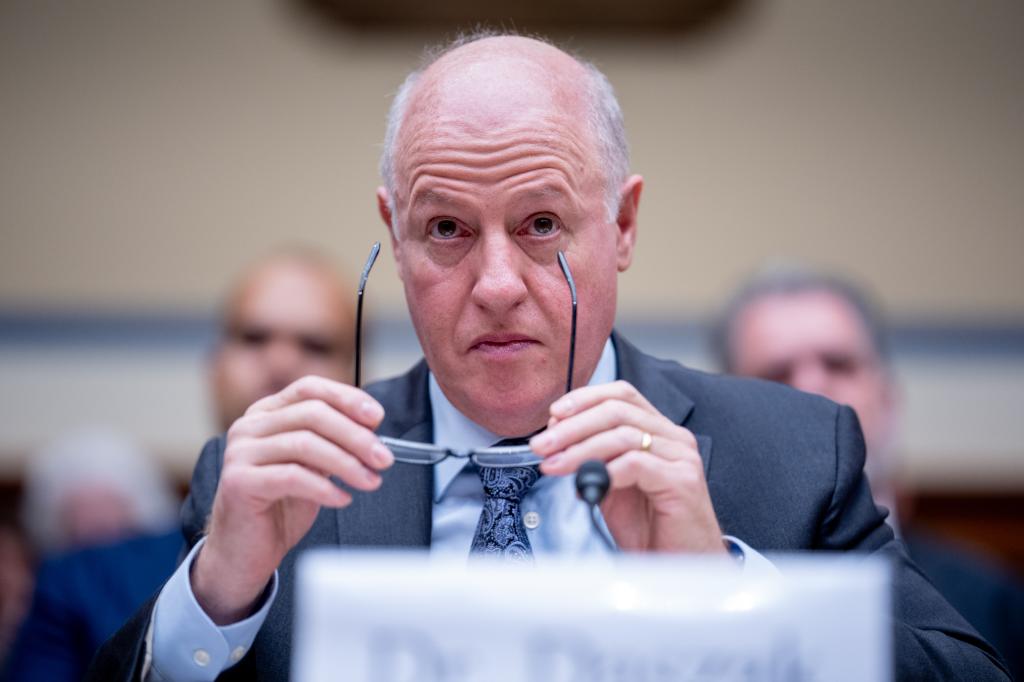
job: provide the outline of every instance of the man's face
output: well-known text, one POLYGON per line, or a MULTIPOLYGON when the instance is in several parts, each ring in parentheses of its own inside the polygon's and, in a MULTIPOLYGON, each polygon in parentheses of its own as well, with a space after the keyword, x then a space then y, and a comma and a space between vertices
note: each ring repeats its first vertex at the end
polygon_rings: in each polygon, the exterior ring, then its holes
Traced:
MULTIPOLYGON (((571 309, 570 292, 557 263, 557 250, 564 250, 577 284, 579 309, 576 387, 589 379, 614 321, 617 273, 629 265, 635 227, 630 216, 625 227, 607 217, 604 180, 590 131, 576 105, 560 106, 559 98, 573 100, 574 92, 561 92, 529 64, 491 64, 453 68, 421 86, 403 123, 397 167, 395 214, 391 216, 381 191, 382 212, 391 229, 394 249, 410 312, 427 360, 443 391, 458 409, 478 423, 501 435, 525 435, 546 424, 548 405, 563 393, 568 362, 571 309)), ((640 186, 637 177, 630 210, 634 209, 640 186)), ((554 63, 551 70, 572 66, 554 63)))
POLYGON ((213 358, 212 375, 213 391, 221 427, 226 429, 256 400, 280 390, 298 378, 311 374, 342 381, 351 380, 353 321, 348 303, 338 281, 329 273, 298 261, 282 260, 265 265, 247 278, 229 305, 225 337, 213 358))
POLYGON ((58 510, 59 526, 64 530, 66 546, 83 546, 105 543, 140 532, 139 514, 131 500, 113 486, 98 483, 78 485, 59 501, 58 510))
POLYGON ((887 374, 859 317, 847 302, 832 293, 822 291, 791 294, 770 294, 757 299, 743 310, 734 322, 732 354, 735 373, 784 383, 800 390, 825 396, 838 403, 849 405, 858 413, 870 453, 887 445, 892 418, 893 390, 887 374))

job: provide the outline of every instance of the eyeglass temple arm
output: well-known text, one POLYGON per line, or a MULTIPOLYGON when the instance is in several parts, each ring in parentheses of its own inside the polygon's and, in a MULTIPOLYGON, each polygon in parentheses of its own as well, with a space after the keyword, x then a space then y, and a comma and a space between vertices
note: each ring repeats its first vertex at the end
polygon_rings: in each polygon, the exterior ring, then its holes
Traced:
POLYGON ((361 274, 357 294, 357 303, 355 337, 355 353, 354 386, 358 388, 361 386, 361 337, 363 297, 369 274, 376 260, 380 250, 380 241, 373 244, 366 262, 361 274))
POLYGON ((570 289, 572 305, 571 330, 568 369, 566 384, 566 394, 572 390, 576 336, 577 328, 577 293, 575 283, 570 271, 564 252, 558 251, 557 256, 560 267, 570 289))

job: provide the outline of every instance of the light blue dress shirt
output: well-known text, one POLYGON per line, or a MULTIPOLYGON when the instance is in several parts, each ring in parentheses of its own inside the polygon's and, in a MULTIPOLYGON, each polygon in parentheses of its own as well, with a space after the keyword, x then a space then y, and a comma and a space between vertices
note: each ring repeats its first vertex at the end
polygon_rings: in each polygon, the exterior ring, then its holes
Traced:
MULTIPOLYGON (((148 682, 210 681, 245 655, 252 644, 278 591, 278 575, 274 574, 262 607, 246 620, 222 628, 213 623, 199 605, 191 589, 189 577, 190 566, 203 541, 199 542, 167 583, 157 600, 147 638, 143 678, 148 682)), ((541 477, 524 498, 521 505, 536 562, 540 563, 555 554, 608 556, 609 551, 591 524, 588 507, 577 498, 573 477, 541 477)), ((431 551, 468 555, 484 500, 481 480, 472 470, 464 471, 468 463, 466 459, 448 458, 435 466, 431 551)), ((429 377, 429 396, 432 408, 434 441, 452 448, 474 448, 490 446, 503 438, 472 422, 449 402, 431 373, 429 377)), ((776 571, 772 563, 737 539, 727 536, 726 543, 748 571, 776 571)), ((608 339, 589 385, 608 383, 616 380, 617 366, 613 343, 608 339)))
MULTIPOLYGON (((536 563, 542 563, 545 557, 556 555, 607 554, 608 550, 601 539, 593 530, 588 507, 578 499, 573 476, 552 477, 541 476, 527 493, 520 504, 536 563)), ((465 458, 449 458, 434 466, 434 500, 431 551, 468 555, 484 501, 482 482, 465 458)), ((434 441, 452 448, 468 449, 491 446, 506 436, 490 432, 468 419, 450 403, 431 373, 429 380, 429 393, 433 417, 434 441)), ((613 344, 609 338, 589 385, 596 385, 616 380, 616 361, 613 344)))

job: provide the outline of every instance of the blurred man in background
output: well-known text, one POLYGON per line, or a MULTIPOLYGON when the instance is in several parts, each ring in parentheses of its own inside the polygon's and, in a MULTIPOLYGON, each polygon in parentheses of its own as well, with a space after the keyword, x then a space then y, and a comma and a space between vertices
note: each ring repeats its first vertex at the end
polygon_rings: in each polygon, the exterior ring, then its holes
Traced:
POLYGON ((279 253, 253 266, 231 290, 224 309, 222 340, 213 354, 210 369, 211 388, 219 428, 223 431, 260 398, 279 391, 299 377, 312 374, 342 381, 351 381, 354 347, 354 285, 350 287, 328 260, 312 251, 291 250, 279 253))
MULTIPOLYGON (((164 481, 160 480, 150 456, 111 436, 67 440, 51 451, 61 456, 36 458, 30 464, 23 515, 27 527, 43 553, 79 548, 44 561, 40 567, 31 611, 20 632, 7 671, 9 680, 81 680, 95 650, 173 573, 183 544, 177 521, 176 507, 164 481)), ((219 430, 225 430, 256 400, 278 391, 300 377, 313 374, 340 381, 352 380, 354 318, 352 290, 328 261, 312 251, 294 250, 275 254, 248 269, 231 290, 223 310, 221 335, 209 362, 210 387, 219 430)))
POLYGON ((893 375, 880 315, 863 292, 846 281, 805 271, 791 270, 764 273, 751 279, 732 297, 716 330, 713 349, 724 372, 781 382, 803 391, 819 394, 854 408, 860 420, 867 447, 866 471, 876 501, 890 510, 889 521, 908 547, 909 553, 946 598, 977 630, 1002 652, 1018 680, 1024 673, 1024 658, 1020 646, 1024 639, 1024 591, 1014 578, 985 559, 910 530, 909 508, 901 505, 897 456, 894 448, 900 395, 893 375))

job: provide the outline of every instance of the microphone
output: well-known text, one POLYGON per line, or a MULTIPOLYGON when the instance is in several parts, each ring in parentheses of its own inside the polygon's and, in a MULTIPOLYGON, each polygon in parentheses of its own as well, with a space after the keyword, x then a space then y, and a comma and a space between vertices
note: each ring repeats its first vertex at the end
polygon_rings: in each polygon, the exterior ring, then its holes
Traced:
POLYGON ((618 553, 618 548, 598 520, 598 505, 604 498, 610 486, 610 477, 604 463, 597 460, 588 460, 581 465, 576 473, 575 484, 578 494, 589 507, 591 520, 593 528, 611 552, 618 553))
POLYGON ((604 463, 597 460, 588 460, 581 465, 576 474, 575 483, 577 491, 582 499, 589 505, 594 506, 602 501, 610 486, 610 478, 604 463))

